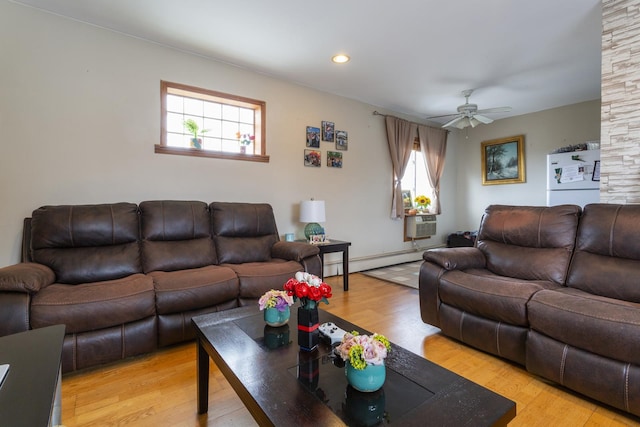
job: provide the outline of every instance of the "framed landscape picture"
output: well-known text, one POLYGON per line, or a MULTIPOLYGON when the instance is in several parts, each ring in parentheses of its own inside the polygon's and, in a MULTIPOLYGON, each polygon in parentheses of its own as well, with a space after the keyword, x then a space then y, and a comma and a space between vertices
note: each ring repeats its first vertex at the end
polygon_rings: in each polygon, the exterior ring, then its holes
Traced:
POLYGON ((522 183, 525 182, 524 139, 524 135, 520 135, 511 137, 493 140, 485 141, 481 143, 482 179, 482 185, 522 183))

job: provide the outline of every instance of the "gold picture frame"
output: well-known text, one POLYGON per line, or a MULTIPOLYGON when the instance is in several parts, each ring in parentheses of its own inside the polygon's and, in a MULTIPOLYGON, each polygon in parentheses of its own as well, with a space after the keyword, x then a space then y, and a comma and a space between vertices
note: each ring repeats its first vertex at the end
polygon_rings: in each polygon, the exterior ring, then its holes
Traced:
POLYGON ((482 184, 487 185, 525 183, 524 135, 517 135, 517 136, 485 141, 481 145, 481 150, 482 184))

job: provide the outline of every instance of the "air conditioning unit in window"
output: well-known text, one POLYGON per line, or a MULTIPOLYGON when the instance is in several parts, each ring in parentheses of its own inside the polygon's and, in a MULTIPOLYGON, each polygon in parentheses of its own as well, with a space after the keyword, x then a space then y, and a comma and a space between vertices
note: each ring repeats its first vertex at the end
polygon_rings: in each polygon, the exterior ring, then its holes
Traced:
POLYGON ((406 236, 413 239, 429 237, 436 234, 436 215, 414 215, 406 218, 406 236))

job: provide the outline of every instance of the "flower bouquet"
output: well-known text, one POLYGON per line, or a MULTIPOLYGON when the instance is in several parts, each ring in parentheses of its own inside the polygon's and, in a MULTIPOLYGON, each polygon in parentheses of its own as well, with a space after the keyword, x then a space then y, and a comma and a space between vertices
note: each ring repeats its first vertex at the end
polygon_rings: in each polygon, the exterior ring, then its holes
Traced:
POLYGON ((295 301, 299 300, 301 307, 308 310, 317 308, 318 304, 321 302, 328 304, 328 300, 332 295, 332 288, 318 277, 314 275, 304 272, 297 272, 294 278, 289 279, 284 285, 284 289, 295 301))
POLYGON ((322 281, 319 277, 305 272, 297 272, 294 278, 289 279, 284 285, 284 291, 296 301, 300 300, 300 306, 298 309, 298 343, 302 351, 312 351, 317 347, 319 339, 319 319, 318 306, 321 301, 328 304, 328 300, 332 295, 332 290, 330 286, 322 281))
POLYGON ((260 310, 264 310, 264 318, 266 323, 271 326, 281 326, 288 322, 290 315, 290 307, 294 302, 293 298, 285 291, 272 289, 268 291, 260 298, 258 302, 260 310))
POLYGON ((381 388, 386 378, 386 373, 384 361, 391 350, 390 343, 387 338, 380 334, 366 335, 360 335, 355 331, 345 334, 341 343, 335 350, 338 355, 345 361, 345 371, 349 384, 357 390, 365 392, 372 392, 381 388))
POLYGON ((421 211, 425 211, 431 203, 431 199, 429 197, 422 195, 418 195, 415 199, 417 206, 421 211))

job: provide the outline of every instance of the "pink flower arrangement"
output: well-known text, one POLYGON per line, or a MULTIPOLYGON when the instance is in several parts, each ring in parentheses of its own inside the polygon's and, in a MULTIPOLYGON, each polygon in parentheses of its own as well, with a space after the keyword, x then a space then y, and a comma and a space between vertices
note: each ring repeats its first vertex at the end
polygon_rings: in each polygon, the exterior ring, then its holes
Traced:
POLYGON ((275 308, 282 313, 287 307, 292 306, 294 302, 293 298, 287 292, 280 290, 275 290, 271 290, 266 292, 258 301, 260 310, 264 310, 268 308, 275 308))
POLYGON ((365 369, 367 365, 383 365, 384 361, 391 349, 390 344, 387 338, 379 334, 367 335, 360 335, 355 331, 345 334, 340 345, 335 350, 345 362, 349 361, 354 368, 360 370, 365 369))

